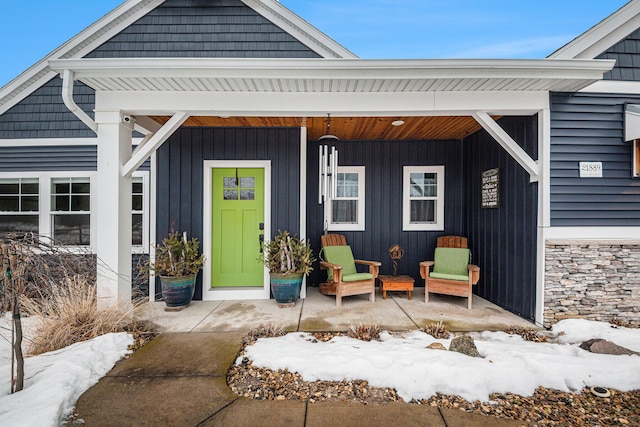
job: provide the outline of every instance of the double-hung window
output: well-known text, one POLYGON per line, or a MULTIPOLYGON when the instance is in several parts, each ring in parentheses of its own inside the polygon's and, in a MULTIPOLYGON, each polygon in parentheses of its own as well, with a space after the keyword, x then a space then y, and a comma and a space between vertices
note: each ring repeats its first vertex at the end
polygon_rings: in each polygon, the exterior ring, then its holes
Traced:
POLYGON ((444 166, 405 166, 403 170, 403 231, 431 231, 444 230, 444 166))
POLYGON ((79 177, 77 178, 53 178, 51 181, 51 218, 52 238, 56 241, 65 244, 86 246, 90 245, 91 227, 90 228, 91 220, 90 192, 91 186, 89 177, 79 177))
POLYGON ((328 230, 337 231, 345 231, 350 230, 357 231, 361 231, 365 229, 365 166, 340 166, 337 170, 335 194, 333 198, 326 204, 327 208, 327 222, 328 230))
POLYGON ((11 233, 38 232, 39 222, 39 178, 2 178, 0 181, 0 239, 5 238, 11 233))

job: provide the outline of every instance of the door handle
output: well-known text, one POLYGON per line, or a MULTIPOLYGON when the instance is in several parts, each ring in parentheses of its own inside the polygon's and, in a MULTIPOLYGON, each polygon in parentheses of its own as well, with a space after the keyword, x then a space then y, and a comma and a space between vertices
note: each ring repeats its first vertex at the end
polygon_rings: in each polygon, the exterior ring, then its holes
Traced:
POLYGON ((264 235, 265 234, 260 234, 259 237, 259 241, 260 253, 264 252, 263 251, 264 235))

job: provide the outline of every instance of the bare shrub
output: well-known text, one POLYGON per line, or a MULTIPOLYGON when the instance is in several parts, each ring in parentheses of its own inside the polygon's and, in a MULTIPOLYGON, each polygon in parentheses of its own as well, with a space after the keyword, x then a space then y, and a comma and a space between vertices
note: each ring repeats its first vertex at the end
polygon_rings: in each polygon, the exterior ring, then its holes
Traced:
POLYGON ((450 337, 450 333, 444 326, 442 320, 437 323, 431 323, 426 326, 422 331, 426 333, 437 339, 447 339, 450 337))
POLYGON ((74 343, 90 339, 109 332, 128 332, 136 335, 136 346, 139 346, 141 336, 144 342, 153 335, 153 326, 139 320, 135 315, 137 304, 123 310, 116 306, 98 310, 96 282, 97 261, 95 255, 75 249, 72 253, 68 247, 56 244, 47 238, 29 233, 21 236, 13 236, 7 241, 0 244, 0 264, 3 268, 3 280, 0 284, 0 309, 6 310, 10 306, 12 297, 17 294, 24 312, 29 315, 41 317, 42 321, 35 331, 30 347, 30 353, 37 354, 62 348, 74 343), (5 273, 8 267, 10 275, 5 273))
POLYGON ((282 325, 277 324, 273 323, 268 323, 266 324, 262 324, 257 327, 251 329, 248 333, 242 340, 242 344, 245 346, 250 345, 254 343, 260 338, 266 338, 284 336, 286 333, 282 325))
POLYGON ((361 324, 357 326, 351 326, 350 330, 346 333, 349 337, 357 339, 364 341, 372 341, 370 340, 380 341, 380 333, 381 331, 378 325, 361 324))
POLYGON ((515 326, 510 326, 505 332, 511 335, 520 335, 524 340, 534 342, 546 342, 548 338, 539 334, 538 330, 530 328, 526 328, 515 326))

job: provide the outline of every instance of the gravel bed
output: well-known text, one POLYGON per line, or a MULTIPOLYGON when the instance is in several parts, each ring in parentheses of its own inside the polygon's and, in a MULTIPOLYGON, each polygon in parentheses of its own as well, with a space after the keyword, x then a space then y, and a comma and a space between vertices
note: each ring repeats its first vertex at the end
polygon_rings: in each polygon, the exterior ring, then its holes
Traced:
MULTIPOLYGON (((629 392, 611 390, 611 398, 597 398, 586 388, 577 394, 557 391, 540 387, 532 396, 525 397, 509 393, 490 395, 491 402, 469 402, 457 396, 438 394, 428 399, 419 401, 413 400, 409 403, 435 406, 522 421, 523 426, 569 426, 573 427, 592 426, 640 426, 640 390, 629 392)), ((299 374, 287 371, 275 371, 254 367, 246 357, 241 362, 230 369, 227 376, 227 382, 231 390, 238 395, 259 400, 300 400, 312 402, 325 401, 348 401, 374 405, 404 401, 393 388, 373 388, 365 380, 335 382, 331 381, 304 381, 299 374)), ((317 339, 328 340, 333 334, 316 334, 317 339)))

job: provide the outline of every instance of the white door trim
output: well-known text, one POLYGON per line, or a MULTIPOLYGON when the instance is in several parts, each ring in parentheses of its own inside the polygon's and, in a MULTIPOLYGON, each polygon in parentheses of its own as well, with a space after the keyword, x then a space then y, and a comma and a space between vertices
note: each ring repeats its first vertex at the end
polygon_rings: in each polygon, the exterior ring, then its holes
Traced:
POLYGON ((207 261, 203 270, 203 300, 235 300, 270 299, 269 273, 264 268, 263 288, 249 288, 243 287, 219 289, 212 289, 210 285, 212 275, 211 270, 212 266, 210 256, 212 248, 211 236, 212 210, 212 170, 216 168, 264 168, 264 220, 265 227, 264 232, 265 236, 271 236, 271 160, 205 160, 203 164, 204 170, 203 177, 204 181, 203 190, 203 228, 202 249, 207 261))

